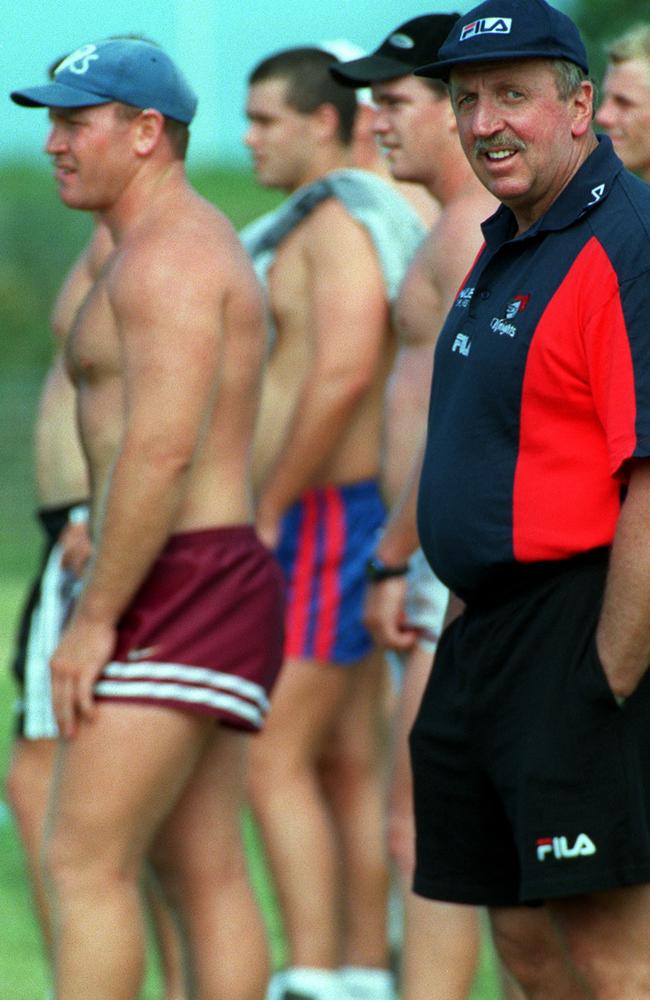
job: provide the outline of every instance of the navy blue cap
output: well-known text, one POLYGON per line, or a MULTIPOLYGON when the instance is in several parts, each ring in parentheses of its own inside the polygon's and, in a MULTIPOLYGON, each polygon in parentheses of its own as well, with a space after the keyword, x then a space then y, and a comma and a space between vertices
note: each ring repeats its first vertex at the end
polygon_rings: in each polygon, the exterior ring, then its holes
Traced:
POLYGON ((472 63, 535 58, 562 59, 572 62, 588 73, 587 53, 577 27, 569 17, 543 0, 486 0, 459 19, 438 51, 436 61, 416 68, 415 75, 448 80, 450 71, 454 66, 472 63))
POLYGON ((460 15, 456 13, 422 15, 403 23, 388 35, 376 50, 364 57, 333 64, 330 68, 331 75, 340 83, 349 87, 363 87, 378 82, 395 79, 410 74, 428 58, 432 56, 448 35, 451 28, 460 15))
POLYGON ((11 92, 11 99, 17 104, 28 107, 49 107, 72 108, 95 106, 115 101, 139 108, 154 108, 167 117, 188 124, 192 121, 197 107, 197 97, 184 76, 166 53, 157 46, 145 41, 132 39, 109 39, 83 45, 68 56, 56 67, 51 83, 11 92))

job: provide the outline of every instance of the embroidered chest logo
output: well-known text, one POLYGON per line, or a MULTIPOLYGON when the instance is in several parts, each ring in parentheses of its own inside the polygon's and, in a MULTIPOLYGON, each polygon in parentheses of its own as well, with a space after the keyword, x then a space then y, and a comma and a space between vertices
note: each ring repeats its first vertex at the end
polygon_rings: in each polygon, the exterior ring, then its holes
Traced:
POLYGON ((536 851, 538 861, 543 862, 550 855, 557 860, 572 859, 582 856, 590 856, 595 854, 597 849, 590 837, 586 833, 581 833, 577 837, 573 846, 569 847, 567 838, 563 836, 541 838, 536 841, 536 851))
POLYGON ((471 342, 469 337, 466 334, 458 333, 455 338, 452 347, 452 353, 458 353, 465 357, 469 355, 471 347, 471 342))
POLYGON ((475 291, 473 287, 462 288, 459 293, 455 302, 455 308, 468 309, 475 291))
POLYGON ((460 38, 461 43, 469 38, 479 35, 488 34, 507 34, 511 33, 512 23, 512 18, 490 17, 492 18, 483 18, 472 22, 464 26, 461 31, 460 38))
POLYGON ((504 318, 493 317, 490 323, 490 327, 493 332, 513 338, 516 336, 517 328, 511 321, 524 312, 527 307, 530 300, 530 294, 519 294, 512 299, 506 306, 504 318))

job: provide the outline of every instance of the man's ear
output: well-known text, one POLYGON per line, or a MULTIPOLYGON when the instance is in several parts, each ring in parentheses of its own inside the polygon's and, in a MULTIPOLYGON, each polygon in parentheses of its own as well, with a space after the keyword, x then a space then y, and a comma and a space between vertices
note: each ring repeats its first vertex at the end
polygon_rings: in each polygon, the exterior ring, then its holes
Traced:
POLYGON ((134 149, 139 156, 148 156, 156 147, 164 130, 164 117, 158 110, 149 108, 142 111, 140 115, 133 121, 134 133, 134 149))
POLYGON ((583 136, 591 126, 594 112, 594 86, 591 81, 587 80, 581 82, 579 90, 570 98, 574 117, 572 128, 572 135, 577 138, 583 136))
POLYGON ((313 113, 313 118, 317 133, 324 140, 328 140, 338 135, 339 125, 339 113, 333 104, 329 103, 322 103, 313 113))

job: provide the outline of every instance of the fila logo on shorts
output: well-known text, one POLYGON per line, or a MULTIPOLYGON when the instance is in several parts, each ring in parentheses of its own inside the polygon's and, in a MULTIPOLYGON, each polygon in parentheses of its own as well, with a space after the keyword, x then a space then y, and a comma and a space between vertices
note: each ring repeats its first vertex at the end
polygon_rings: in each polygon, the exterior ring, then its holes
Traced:
POLYGON ((587 834, 581 833, 577 837, 573 847, 569 848, 566 836, 542 838, 536 841, 538 861, 543 862, 549 854, 558 860, 565 859, 571 859, 581 856, 589 856, 596 853, 597 848, 587 834))
POLYGON ((507 34, 511 33, 512 23, 512 18, 505 18, 494 17, 490 18, 485 18, 474 21, 464 26, 461 31, 460 38, 461 43, 469 38, 479 35, 488 34, 507 34))

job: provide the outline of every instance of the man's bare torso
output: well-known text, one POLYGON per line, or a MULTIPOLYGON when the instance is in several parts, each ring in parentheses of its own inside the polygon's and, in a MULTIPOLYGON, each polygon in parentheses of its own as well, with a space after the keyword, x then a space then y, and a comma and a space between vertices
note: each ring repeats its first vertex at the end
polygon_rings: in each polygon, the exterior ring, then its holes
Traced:
POLYGON ((434 350, 438 335, 462 282, 479 250, 483 240, 480 224, 497 208, 497 203, 487 191, 475 184, 470 193, 462 193, 444 207, 407 273, 396 304, 396 324, 399 334, 398 377, 391 378, 387 396, 387 443, 385 451, 384 482, 388 498, 392 502, 401 494, 411 469, 413 457, 423 442, 425 420, 428 409, 434 350))
MULTIPOLYGON (((116 454, 124 445, 124 434, 131 415, 154 382, 174 384, 174 368, 192 364, 202 369, 207 401, 200 437, 187 472, 187 487, 174 527, 174 531, 249 521, 252 516, 249 485, 249 454, 257 400, 250 387, 259 378, 261 317, 258 291, 242 250, 228 223, 213 208, 189 193, 183 205, 158 206, 137 228, 127 234, 112 253, 81 306, 67 345, 67 366, 77 387, 79 428, 90 471, 92 495, 96 506, 107 491, 116 454), (150 293, 147 274, 160 267, 170 274, 168 314, 161 329, 131 331, 131 313, 150 293), (177 308, 173 281, 193 284, 196 291, 177 308), (243 329, 231 319, 234 313, 248 317, 243 329)), ((146 447, 158 452, 161 463, 170 460, 174 443, 156 439, 155 430, 148 432, 146 447)), ((160 288, 161 274, 154 283, 160 288)))
MULTIPOLYGON (((373 477, 378 474, 384 384, 393 358, 393 344, 382 276, 370 239, 339 203, 330 198, 313 211, 283 242, 269 271, 268 295, 277 335, 266 369, 255 447, 254 475, 256 484, 260 483, 277 457, 304 386, 305 377, 319 348, 319 336, 327 336, 327 324, 331 321, 336 336, 336 288, 332 289, 328 302, 327 288, 318 288, 318 262, 314 260, 313 243, 328 229, 334 247, 341 229, 355 229, 355 239, 363 241, 363 259, 341 260, 340 268, 360 270, 358 297, 371 303, 368 317, 361 316, 350 335, 362 340, 369 336, 380 342, 371 382, 359 395, 333 450, 325 457, 310 486, 354 482, 373 477)), ((339 350, 344 354, 346 346, 344 342, 339 350)))

